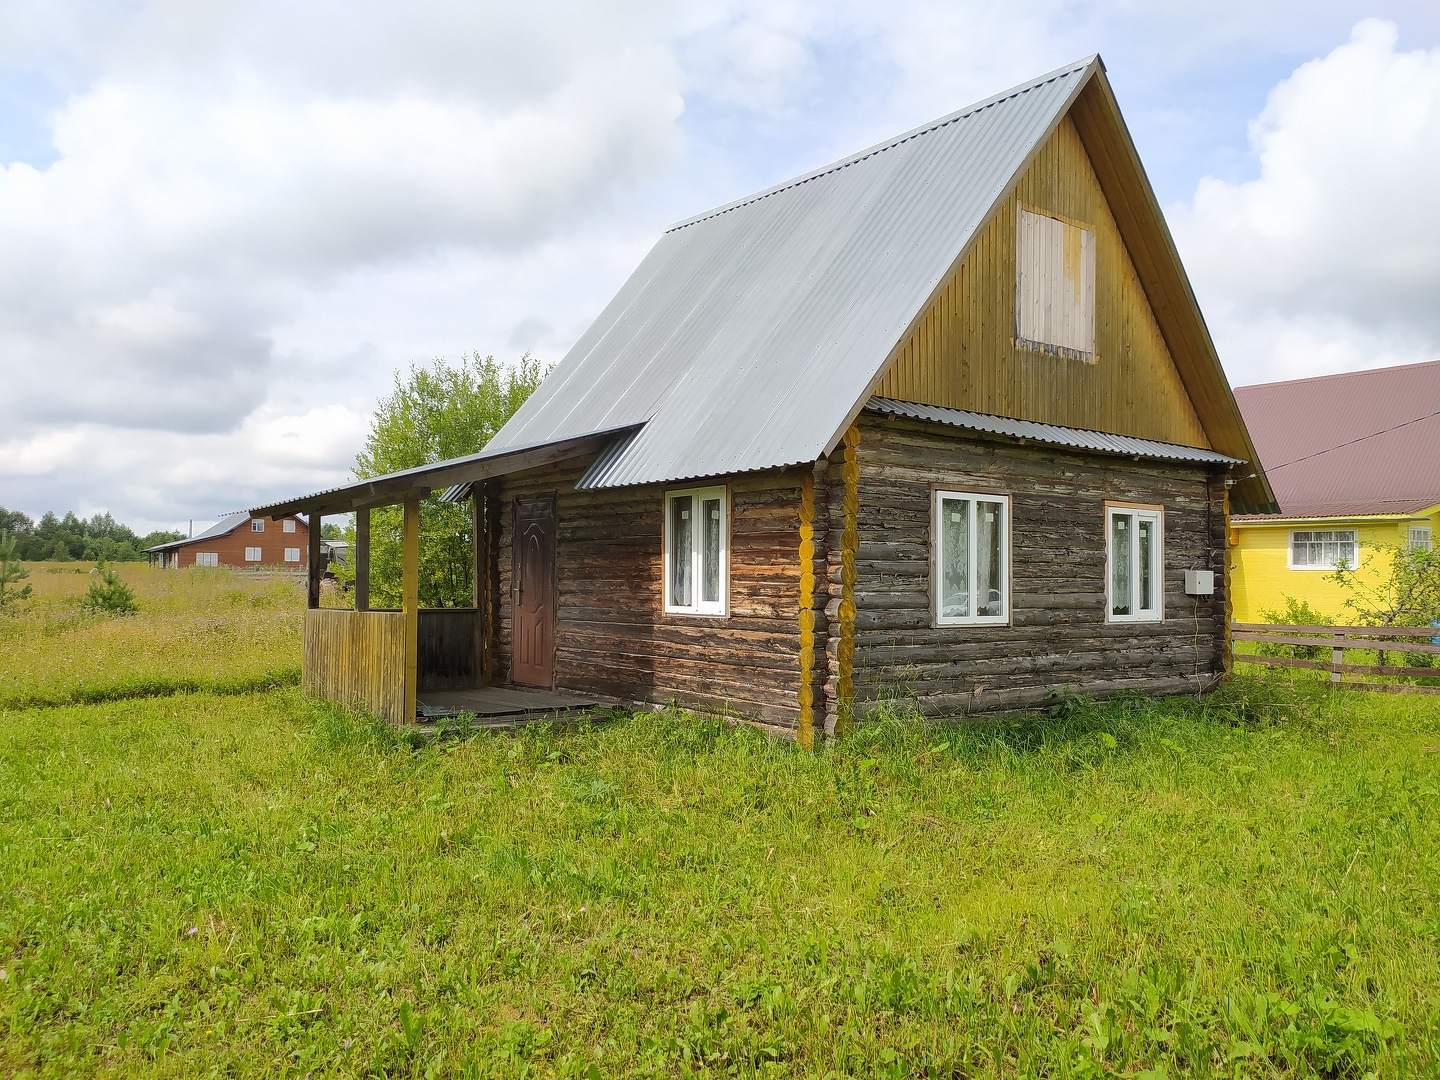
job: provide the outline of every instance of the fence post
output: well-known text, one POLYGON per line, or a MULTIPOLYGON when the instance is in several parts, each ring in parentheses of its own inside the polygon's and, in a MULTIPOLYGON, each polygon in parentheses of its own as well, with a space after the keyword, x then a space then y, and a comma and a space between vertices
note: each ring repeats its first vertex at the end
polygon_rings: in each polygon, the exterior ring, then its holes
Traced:
POLYGON ((1332 661, 1333 669, 1329 680, 1334 684, 1339 684, 1342 680, 1342 673, 1339 669, 1344 662, 1344 646, 1345 636, 1342 632, 1334 635, 1335 645, 1332 649, 1332 661))

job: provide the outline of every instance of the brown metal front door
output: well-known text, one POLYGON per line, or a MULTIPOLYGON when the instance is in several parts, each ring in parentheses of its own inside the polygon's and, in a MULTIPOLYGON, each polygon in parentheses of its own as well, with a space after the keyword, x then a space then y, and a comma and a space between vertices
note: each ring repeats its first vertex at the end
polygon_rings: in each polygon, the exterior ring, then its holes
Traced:
POLYGON ((553 686, 555 582, 555 501, 553 496, 517 501, 512 556, 513 576, 513 682, 549 688, 553 686))

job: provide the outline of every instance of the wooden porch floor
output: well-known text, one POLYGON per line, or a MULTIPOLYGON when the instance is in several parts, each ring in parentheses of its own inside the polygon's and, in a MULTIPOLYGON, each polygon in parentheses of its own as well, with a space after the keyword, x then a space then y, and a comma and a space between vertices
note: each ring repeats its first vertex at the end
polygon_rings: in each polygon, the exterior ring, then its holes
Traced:
POLYGON ((537 720, 557 718, 563 714, 587 709, 602 704, 598 699, 560 692, 520 687, 491 686, 465 690, 423 691, 416 697, 417 722, 424 723, 472 713, 480 725, 501 727, 510 726, 537 720))

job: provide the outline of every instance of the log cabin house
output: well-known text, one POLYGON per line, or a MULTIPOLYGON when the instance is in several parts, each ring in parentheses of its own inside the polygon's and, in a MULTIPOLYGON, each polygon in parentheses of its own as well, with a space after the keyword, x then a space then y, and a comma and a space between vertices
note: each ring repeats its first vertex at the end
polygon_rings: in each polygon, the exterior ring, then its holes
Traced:
POLYGON ((446 691, 484 711, 486 696, 535 687, 574 700, 667 703, 724 711, 812 743, 886 697, 906 696, 931 715, 1025 706, 1053 692, 1199 692, 1228 664, 1226 543, 1229 512, 1273 512, 1275 502, 1098 56, 1090 57, 778 186, 673 225, 574 347, 481 453, 262 507, 255 517, 357 513, 357 610, 307 612, 304 680, 311 693, 367 706, 406 723, 446 691), (475 607, 421 612, 416 605, 420 500, 434 491, 474 507, 475 607), (369 507, 404 503, 405 605, 401 612, 367 611, 369 507))

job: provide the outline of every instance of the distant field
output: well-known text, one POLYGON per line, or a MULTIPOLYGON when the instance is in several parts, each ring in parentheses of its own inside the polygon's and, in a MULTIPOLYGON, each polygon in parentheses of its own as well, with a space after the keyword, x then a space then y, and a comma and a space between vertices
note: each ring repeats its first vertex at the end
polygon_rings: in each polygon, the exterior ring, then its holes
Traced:
MULTIPOLYGON (((1440 714, 1434 699, 1349 695, 1242 680, 1210 702, 1071 703, 1050 716, 958 730, 898 721, 868 727, 837 749, 808 755, 756 733, 678 715, 636 715, 589 728, 478 736, 415 749, 392 732, 303 701, 293 688, 240 696, 189 695, 0 714, 0 1073, 19 1076, 852 1076, 1399 1077, 1440 1072, 1440 714)), ((198 641, 248 642, 246 627, 282 615, 218 585, 190 615, 178 599, 175 618, 198 641), (220 612, 236 622, 230 634, 204 629, 220 612)), ((261 671, 273 654, 243 643, 234 654, 261 671)))
POLYGON ((87 563, 26 563, 35 596, 15 617, 0 617, 0 707, 83 701, 106 695, 155 692, 170 687, 242 688, 248 685, 299 683, 304 587, 292 579, 219 569, 164 571, 133 563, 114 566, 139 597, 140 614, 123 618, 87 616, 76 604, 93 580, 87 563))

